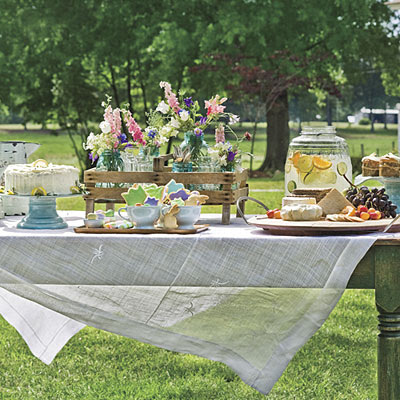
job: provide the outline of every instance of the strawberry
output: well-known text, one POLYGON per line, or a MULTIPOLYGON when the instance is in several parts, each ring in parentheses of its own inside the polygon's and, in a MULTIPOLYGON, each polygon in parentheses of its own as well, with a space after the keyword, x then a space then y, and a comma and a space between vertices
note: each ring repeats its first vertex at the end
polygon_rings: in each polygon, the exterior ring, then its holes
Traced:
POLYGON ((267 210, 267 214, 266 212, 268 218, 274 218, 275 211, 273 210, 269 210, 268 212, 267 210))

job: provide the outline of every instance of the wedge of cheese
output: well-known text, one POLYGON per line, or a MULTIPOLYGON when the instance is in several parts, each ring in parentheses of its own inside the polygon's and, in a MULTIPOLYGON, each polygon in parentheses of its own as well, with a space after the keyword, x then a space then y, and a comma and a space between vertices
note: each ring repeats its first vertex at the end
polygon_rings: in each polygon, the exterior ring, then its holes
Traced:
POLYGON ((298 196, 291 196, 287 197, 284 197, 282 200, 282 207, 289 205, 296 204, 316 204, 316 200, 314 197, 298 196))
POLYGON ((319 220, 322 215, 322 208, 315 204, 293 204, 291 205, 287 205, 282 207, 281 214, 282 219, 288 221, 310 221, 319 220))
POLYGON ((333 188, 317 203, 323 209, 323 215, 334 214, 338 214, 347 206, 353 206, 337 189, 333 188))

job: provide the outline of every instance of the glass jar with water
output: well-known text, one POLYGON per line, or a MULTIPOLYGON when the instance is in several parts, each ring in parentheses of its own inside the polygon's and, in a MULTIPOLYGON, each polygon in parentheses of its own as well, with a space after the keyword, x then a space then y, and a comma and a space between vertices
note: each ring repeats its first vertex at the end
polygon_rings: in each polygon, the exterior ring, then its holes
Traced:
POLYGON ((289 146, 285 168, 285 193, 288 194, 297 188, 335 188, 341 192, 350 186, 346 178, 352 181, 352 168, 348 145, 344 139, 336 135, 335 127, 328 126, 326 127, 305 127, 302 131, 300 135, 292 140, 289 146))

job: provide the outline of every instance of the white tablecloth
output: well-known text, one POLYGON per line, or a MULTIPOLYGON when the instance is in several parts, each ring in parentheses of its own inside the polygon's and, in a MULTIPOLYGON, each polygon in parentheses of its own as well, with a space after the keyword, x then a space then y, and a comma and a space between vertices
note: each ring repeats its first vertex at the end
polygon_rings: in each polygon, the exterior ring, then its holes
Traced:
MULTIPOLYGON (((67 341, 86 324, 171 350, 190 353, 223 362, 232 368, 245 382, 263 393, 269 392, 295 353, 321 326, 340 298, 355 267, 376 239, 377 235, 322 237, 293 237, 271 236, 256 228, 246 226, 241 219, 233 219, 230 226, 219 225, 220 216, 216 216, 209 231, 193 235, 101 235, 74 234, 72 228, 54 231, 15 230, 16 217, 0 221, 0 301, 0 314, 21 333, 34 355, 49 364, 67 341)), ((71 227, 82 223, 82 212, 62 212, 71 227)))

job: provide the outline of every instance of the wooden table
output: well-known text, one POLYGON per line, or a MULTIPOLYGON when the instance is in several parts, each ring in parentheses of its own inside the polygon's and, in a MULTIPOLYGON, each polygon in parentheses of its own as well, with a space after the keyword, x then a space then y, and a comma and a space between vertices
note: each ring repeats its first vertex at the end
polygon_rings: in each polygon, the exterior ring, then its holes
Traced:
POLYGON ((357 266, 347 286, 348 289, 375 289, 375 298, 379 321, 378 328, 380 332, 378 336, 378 400, 400 400, 400 394, 400 239, 390 239, 388 240, 378 240, 357 266))

